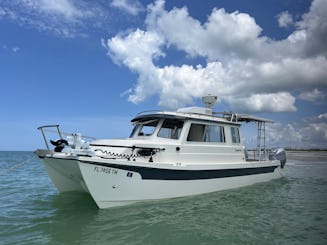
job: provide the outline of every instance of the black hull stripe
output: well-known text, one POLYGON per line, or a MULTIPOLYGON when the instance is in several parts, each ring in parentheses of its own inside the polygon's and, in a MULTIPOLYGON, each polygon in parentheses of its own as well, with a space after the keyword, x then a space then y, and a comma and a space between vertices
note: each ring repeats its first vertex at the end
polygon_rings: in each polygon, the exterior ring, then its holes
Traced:
POLYGON ((183 170, 163 169, 134 166, 121 165, 106 163, 92 162, 84 161, 80 161, 84 163, 124 170, 133 172, 137 172, 141 175, 142 179, 153 180, 189 180, 212 179, 219 178, 234 177, 251 175, 268 173, 272 173, 278 166, 259 167, 251 168, 227 169, 205 170, 183 170))

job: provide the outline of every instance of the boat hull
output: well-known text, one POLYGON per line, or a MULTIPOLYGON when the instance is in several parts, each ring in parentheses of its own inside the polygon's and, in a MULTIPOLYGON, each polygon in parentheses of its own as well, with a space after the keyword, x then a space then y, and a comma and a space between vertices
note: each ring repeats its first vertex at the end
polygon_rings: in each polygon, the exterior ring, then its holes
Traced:
POLYGON ((63 159, 44 157, 46 158, 42 158, 43 163, 46 170, 54 185, 55 185, 59 192, 79 191, 80 192, 89 192, 86 186, 80 171, 79 165, 77 160, 73 159, 63 159))
POLYGON ((279 161, 269 161, 265 162, 217 165, 214 169, 207 167, 198 170, 194 165, 190 166, 171 166, 168 168, 162 168, 162 165, 145 163, 126 164, 113 159, 106 161, 96 162, 87 160, 75 159, 51 158, 46 157, 43 160, 47 172, 57 188, 60 192, 75 191, 89 192, 99 208, 107 208, 126 205, 142 201, 173 198, 196 195, 241 187, 272 180, 281 177, 280 166, 279 161))
POLYGON ((251 185, 256 183, 268 181, 277 178, 281 177, 280 168, 278 164, 272 165, 269 163, 264 167, 262 162, 259 166, 244 167, 236 166, 232 169, 198 170, 184 170, 168 169, 146 168, 142 167, 138 168, 131 168, 119 165, 115 169, 114 165, 107 167, 103 164, 79 162, 80 170, 89 191, 99 208, 106 208, 125 205, 141 201, 163 199, 190 196, 251 185), (163 172, 162 176, 159 172, 163 172), (194 178, 190 178, 193 174, 194 178), (210 175, 214 176, 212 179, 210 175))

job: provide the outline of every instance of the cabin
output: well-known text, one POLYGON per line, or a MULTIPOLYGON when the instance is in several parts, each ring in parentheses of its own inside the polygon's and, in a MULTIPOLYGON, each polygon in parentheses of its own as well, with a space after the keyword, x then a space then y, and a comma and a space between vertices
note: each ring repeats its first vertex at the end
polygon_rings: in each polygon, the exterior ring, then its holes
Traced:
POLYGON ((179 164, 187 163, 190 164, 196 164, 227 163, 238 163, 246 161, 245 157, 244 148, 241 138, 240 123, 227 117, 218 117, 213 115, 212 110, 208 108, 191 107, 179 109, 175 112, 167 112, 163 111, 155 112, 152 111, 139 114, 132 120, 134 127, 129 138, 131 140, 146 142, 165 149, 164 155, 159 153, 153 158, 160 158, 160 162, 175 162, 179 164))

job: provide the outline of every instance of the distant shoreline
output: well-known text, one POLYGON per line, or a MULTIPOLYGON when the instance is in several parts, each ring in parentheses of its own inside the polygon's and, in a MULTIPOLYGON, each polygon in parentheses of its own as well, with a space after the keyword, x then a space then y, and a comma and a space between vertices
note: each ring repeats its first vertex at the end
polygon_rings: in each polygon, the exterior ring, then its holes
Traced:
POLYGON ((283 148, 287 151, 297 151, 308 152, 323 151, 327 151, 327 149, 299 149, 287 148, 283 148))
MULTIPOLYGON (((294 148, 296 149, 290 148, 284 148, 285 150, 285 151, 290 152, 323 152, 327 151, 327 149, 302 149, 294 148)), ((256 149, 246 149, 249 151, 256 151, 256 149)), ((282 148, 284 147, 280 147, 281 148, 282 148)))

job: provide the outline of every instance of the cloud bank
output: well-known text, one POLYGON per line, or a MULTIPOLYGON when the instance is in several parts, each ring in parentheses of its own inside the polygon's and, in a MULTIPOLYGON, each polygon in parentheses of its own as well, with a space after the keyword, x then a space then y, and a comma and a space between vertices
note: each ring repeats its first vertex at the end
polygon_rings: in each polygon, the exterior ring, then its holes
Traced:
POLYGON ((262 34, 262 29, 250 15, 238 12, 228 13, 223 9, 213 9, 206 22, 202 23, 190 15, 186 7, 165 10, 165 1, 159 0, 148 6, 144 30, 138 29, 114 36, 103 42, 108 51, 109 56, 117 63, 125 66, 139 75, 134 88, 129 91, 128 100, 134 103, 139 103, 154 95, 160 96, 159 105, 170 108, 174 108, 192 103, 194 99, 209 94, 216 94, 232 109, 240 109, 247 112, 254 112, 295 111, 296 94, 301 93, 301 98, 310 101, 308 93, 314 88, 318 91, 326 89, 327 81, 327 45, 327 18, 325 14, 327 10, 327 2, 323 0, 317 0, 313 1, 309 12, 304 14, 300 20, 294 23, 292 16, 287 12, 281 13, 278 18, 280 26, 285 27, 291 24, 295 25, 295 30, 285 40, 274 40, 262 34), (179 65, 158 65, 160 60, 165 58, 171 49, 183 52, 190 62, 196 59, 203 59, 205 64, 195 66, 190 64, 179 65))
POLYGON ((316 148, 327 149, 327 113, 324 113, 317 116, 313 116, 308 118, 305 118, 297 122, 291 123, 285 125, 278 123, 272 124, 268 127, 266 132, 269 144, 274 147, 278 146, 296 148, 301 148, 299 149, 308 148, 316 148))

